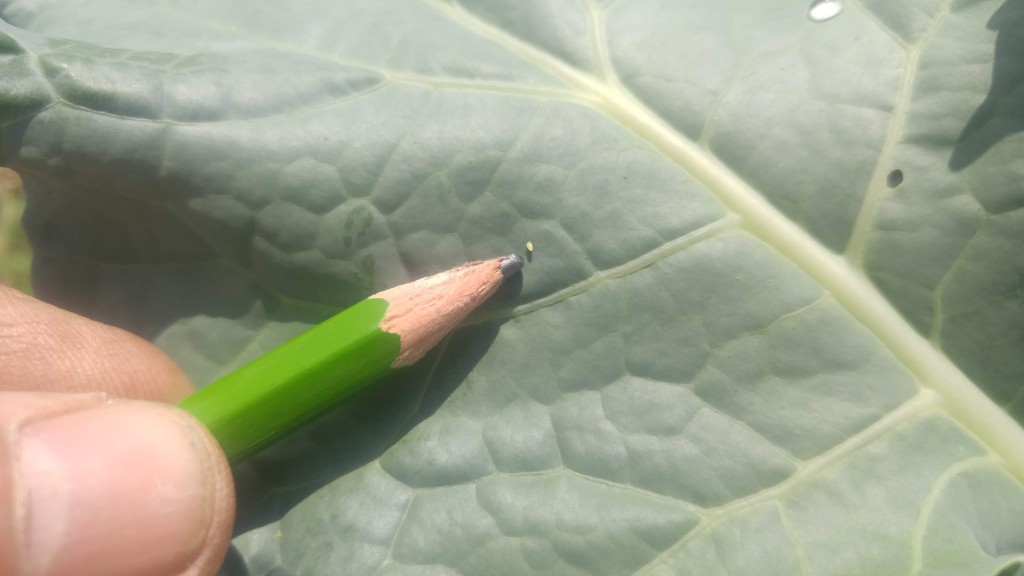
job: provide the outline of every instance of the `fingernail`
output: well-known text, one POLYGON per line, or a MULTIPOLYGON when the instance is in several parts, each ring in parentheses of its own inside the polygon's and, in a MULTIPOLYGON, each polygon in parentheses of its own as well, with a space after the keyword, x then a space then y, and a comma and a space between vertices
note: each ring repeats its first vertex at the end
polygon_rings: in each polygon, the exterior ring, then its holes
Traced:
POLYGON ((180 573, 197 555, 211 521, 214 494, 210 471, 213 462, 198 425, 172 407, 138 402, 118 402, 30 424, 22 430, 19 443, 20 461, 19 483, 27 494, 27 525, 25 535, 29 573, 35 575, 76 574, 82 576, 172 575, 180 573))

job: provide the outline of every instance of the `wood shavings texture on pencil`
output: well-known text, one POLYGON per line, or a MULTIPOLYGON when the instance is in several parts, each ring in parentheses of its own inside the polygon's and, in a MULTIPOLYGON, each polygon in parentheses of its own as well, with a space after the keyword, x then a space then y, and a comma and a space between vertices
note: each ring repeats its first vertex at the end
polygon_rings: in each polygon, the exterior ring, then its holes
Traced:
POLYGON ((388 308, 380 324, 381 329, 400 335, 400 352, 392 364, 393 368, 408 366, 418 361, 471 312, 492 295, 506 278, 520 271, 523 266, 522 258, 515 254, 482 261, 471 262, 446 271, 386 290, 370 297, 388 301, 388 308))

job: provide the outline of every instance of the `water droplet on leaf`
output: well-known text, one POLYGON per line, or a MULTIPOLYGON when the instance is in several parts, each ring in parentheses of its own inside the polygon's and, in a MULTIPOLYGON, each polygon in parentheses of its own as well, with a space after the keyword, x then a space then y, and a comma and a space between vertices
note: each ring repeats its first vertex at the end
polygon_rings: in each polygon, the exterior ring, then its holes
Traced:
POLYGON ((823 22, 831 19, 840 14, 843 9, 843 0, 814 0, 811 5, 807 14, 809 19, 815 22, 823 22))

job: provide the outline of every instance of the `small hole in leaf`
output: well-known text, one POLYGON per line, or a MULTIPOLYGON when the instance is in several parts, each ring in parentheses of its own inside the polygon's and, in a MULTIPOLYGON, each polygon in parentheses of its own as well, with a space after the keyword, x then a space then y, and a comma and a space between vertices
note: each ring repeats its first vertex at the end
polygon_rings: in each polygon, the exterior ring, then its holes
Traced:
POLYGON ((892 189, 897 187, 903 182, 904 176, 902 170, 898 169, 894 169, 887 175, 886 182, 888 187, 892 189))
POLYGON ((807 15, 810 20, 816 22, 823 22, 831 19, 839 15, 843 9, 843 0, 814 0, 809 9, 807 15))

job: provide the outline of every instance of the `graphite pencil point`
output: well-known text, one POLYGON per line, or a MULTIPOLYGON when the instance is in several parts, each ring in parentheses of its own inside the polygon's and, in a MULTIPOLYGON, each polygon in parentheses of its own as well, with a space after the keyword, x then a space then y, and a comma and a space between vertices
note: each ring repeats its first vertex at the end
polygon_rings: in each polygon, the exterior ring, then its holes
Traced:
POLYGON ((499 266, 502 275, 507 278, 517 273, 523 269, 524 265, 523 259, 518 254, 512 254, 500 259, 499 266))

